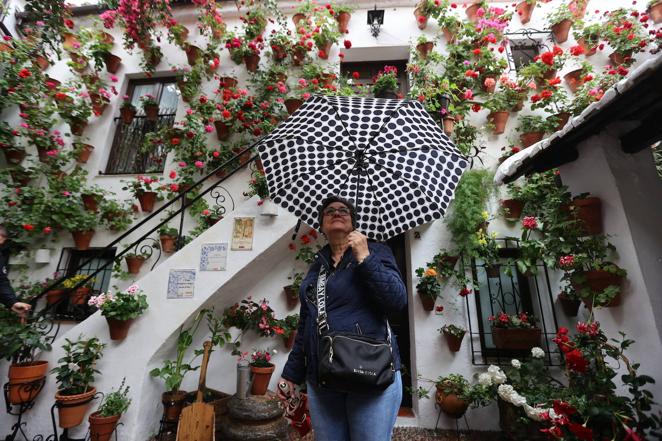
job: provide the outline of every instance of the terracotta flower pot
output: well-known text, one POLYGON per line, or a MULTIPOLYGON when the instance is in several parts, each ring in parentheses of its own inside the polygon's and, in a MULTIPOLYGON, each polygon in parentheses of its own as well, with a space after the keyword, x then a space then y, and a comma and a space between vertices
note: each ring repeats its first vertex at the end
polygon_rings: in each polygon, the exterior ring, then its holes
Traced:
POLYGON ((562 112, 555 115, 554 116, 558 119, 559 123, 555 129, 557 131, 561 130, 565 127, 568 122, 570 118, 571 114, 567 112, 562 112))
POLYGON ((194 66, 196 63, 200 55, 200 49, 196 46, 192 45, 188 45, 185 50, 186 55, 187 57, 187 61, 190 66, 194 66))
POLYGON ((603 232, 602 219, 601 200, 596 197, 587 197, 589 198, 578 199, 574 199, 572 203, 575 208, 575 216, 581 223, 585 233, 591 235, 601 234, 603 232))
POLYGON ((586 39, 582 38, 578 39, 580 40, 577 40, 578 45, 582 47, 585 56, 588 57, 594 55, 597 51, 598 46, 597 43, 590 43, 586 39))
POLYGON ((35 63, 39 66, 40 70, 44 71, 48 69, 50 65, 49 59, 42 55, 38 55, 33 59, 34 63, 35 63))
POLYGON ((492 336, 494 344, 497 349, 514 350, 529 350, 534 347, 540 345, 541 331, 539 328, 532 328, 528 329, 522 328, 502 328, 492 327, 492 336))
POLYGON ((295 330, 296 331, 292 331, 288 337, 285 342, 285 345, 286 349, 290 350, 292 349, 297 335, 297 331, 295 330))
POLYGON ((522 1, 516 5, 516 11, 520 18, 521 24, 525 24, 529 22, 531 18, 532 13, 536 5, 534 0, 533 4, 529 4, 526 0, 522 1))
POLYGON ((114 44, 115 41, 114 36, 106 32, 100 32, 99 34, 101 41, 102 42, 108 44, 114 44))
POLYGON ((122 107, 120 110, 120 116, 123 123, 127 125, 131 124, 133 121, 137 112, 136 108, 134 107, 122 107))
POLYGON ((562 310, 565 315, 569 317, 573 317, 577 316, 579 308, 581 301, 576 299, 572 299, 564 293, 560 293, 557 298, 562 310))
POLYGON ((469 21, 476 23, 478 20, 477 12, 480 7, 481 7, 480 3, 473 3, 466 8, 465 12, 469 21))
POLYGON ((442 32, 445 38, 448 43, 451 43, 455 42, 456 39, 455 34, 453 34, 450 30, 446 28, 442 28, 442 32))
POLYGON ((444 330, 443 333, 444 336, 450 351, 453 352, 457 352, 460 350, 464 335, 461 337, 457 337, 444 330))
POLYGON ((92 388, 83 394, 71 395, 61 395, 59 392, 55 394, 55 400, 64 405, 63 407, 58 407, 58 411, 59 419, 58 423, 61 428, 70 428, 78 426, 82 421, 90 405, 92 399, 96 392, 96 388, 90 387, 92 388))
POLYGON ((142 266, 146 259, 143 255, 136 255, 134 256, 125 256, 125 260, 128 268, 128 273, 133 274, 138 274, 142 266))
POLYGON ((424 310, 427 311, 433 311, 435 306, 436 298, 419 292, 418 294, 422 304, 424 310))
POLYGON ((616 286, 620 287, 623 281, 623 277, 606 271, 600 270, 591 270, 586 273, 586 283, 590 290, 595 293, 599 293, 603 291, 610 286, 616 286))
POLYGON ((106 318, 108 324, 110 336, 111 340, 123 340, 128 334, 129 329, 134 320, 135 319, 122 320, 118 320, 114 319, 106 318))
POLYGON ((26 156, 26 152, 23 150, 8 149, 2 149, 5 155, 7 162, 13 164, 20 164, 26 156))
POLYGON ((136 196, 140 204, 141 211, 146 212, 151 212, 153 211, 157 196, 157 192, 144 192, 136 196))
POLYGON ((293 15, 292 20, 294 24, 294 25, 296 29, 299 25, 299 22, 306 19, 306 15, 302 13, 297 13, 293 15))
POLYGON ((78 136, 82 136, 85 129, 87 126, 88 122, 89 121, 76 118, 72 118, 72 119, 69 123, 70 129, 72 134, 78 136))
POLYGON ((252 54, 244 57, 244 62, 246 65, 246 69, 250 72, 252 73, 257 72, 260 60, 260 56, 256 54, 252 54))
POLYGON ((251 366, 252 379, 251 394, 254 395, 264 395, 266 394, 271 377, 275 369, 275 365, 272 365, 268 367, 259 367, 251 366))
POLYGON ((330 51, 333 44, 333 42, 327 42, 318 47, 319 51, 318 55, 320 59, 324 59, 325 60, 329 58, 330 51))
POLYGON ((155 121, 158 119, 159 111, 160 109, 158 105, 149 105, 143 107, 145 114, 146 119, 150 121, 155 121))
POLYGON ((299 99, 291 98, 289 98, 284 101, 284 104, 286 108, 289 115, 291 115, 303 104, 303 100, 299 99))
POLYGON ((75 289, 74 291, 70 293, 69 298, 71 304, 80 305, 86 304, 87 298, 91 291, 91 288, 83 286, 75 289))
POLYGON ((416 47, 417 50, 423 60, 427 59, 428 56, 434 47, 434 42, 431 41, 423 43, 419 43, 416 47))
POLYGON ((120 67, 122 62, 121 58, 115 55, 111 54, 107 54, 105 57, 104 61, 106 65, 106 69, 108 73, 114 74, 118 71, 120 67))
POLYGON ((422 30, 426 28, 428 23, 428 16, 424 15, 421 9, 417 7, 414 11, 414 15, 416 19, 417 25, 420 30, 422 30))
POLYGON ((524 202, 520 200, 516 199, 507 199, 505 200, 501 200, 500 204, 503 209, 504 213, 504 218, 509 221, 517 221, 520 219, 524 206, 524 202))
POLYGON ((60 289, 55 289, 48 291, 46 294, 46 298, 47 304, 52 305, 58 303, 64 298, 65 292, 64 290, 60 289))
POLYGON ((298 292, 295 291, 292 285, 288 285, 283 288, 286 297, 288 309, 292 309, 298 305, 299 301, 299 299, 298 292))
POLYGON ((338 29, 340 33, 344 34, 348 33, 348 24, 351 18, 351 14, 348 12, 340 12, 336 18, 336 19, 338 23, 338 29))
POLYGON ((94 213, 98 212, 98 203, 96 195, 86 194, 82 194, 81 197, 84 206, 87 211, 96 212, 94 213))
POLYGON ((488 115, 488 119, 493 123, 495 127, 493 133, 497 135, 504 133, 507 121, 509 116, 509 112, 505 111, 499 111, 497 112, 492 112, 488 115))
POLYGON ((662 22, 662 1, 659 1, 649 6, 648 11, 650 17, 654 24, 658 24, 662 22))
POLYGON ((177 422, 179 418, 186 399, 186 391, 176 391, 164 392, 162 395, 162 402, 164 410, 163 413, 163 420, 168 423, 177 422))
POLYGON ((230 77, 220 77, 219 80, 219 87, 224 88, 231 89, 236 87, 238 83, 237 79, 230 77))
POLYGON ((570 88, 571 92, 575 93, 584 83, 582 74, 583 70, 581 69, 576 69, 564 75, 564 79, 569 88, 570 88))
POLYGON ((161 235, 160 238, 161 248, 163 252, 168 254, 173 253, 176 251, 176 241, 177 237, 175 236, 165 235, 161 235))
MULTIPOLYGON (((486 265, 485 267, 485 271, 488 278, 500 278, 501 273, 501 269, 500 265, 496 264, 492 264, 494 265, 486 265)), ((486 229, 483 230, 486 231, 486 229)))
POLYGON ((523 148, 526 148, 542 140, 544 136, 544 132, 527 132, 520 135, 520 140, 523 148))
POLYGON ((464 415, 470 403, 453 394, 445 394, 441 385, 437 385, 437 390, 435 394, 435 400, 443 412, 447 415, 453 418, 458 419, 464 415))
POLYGON ((80 231, 72 232, 72 236, 75 244, 75 248, 80 251, 83 251, 88 249, 93 236, 94 236, 95 230, 89 230, 85 231, 80 231))
POLYGON ((94 150, 94 146, 93 146, 89 144, 82 144, 82 147, 79 152, 76 159, 78 163, 84 164, 87 163, 90 157, 93 150, 94 150))
POLYGON ((623 54, 615 52, 614 52, 609 55, 609 57, 610 63, 614 66, 619 66, 625 63, 630 59, 631 59, 631 53, 627 53, 623 54))
POLYGON ((284 47, 275 45, 271 47, 272 51, 272 56, 274 61, 279 62, 287 58, 287 51, 284 47))
POLYGON ((455 121, 455 118, 451 116, 447 116, 443 118, 443 130, 446 135, 450 135, 453 133, 455 121))
POLYGON ((551 30, 557 43, 563 43, 567 41, 570 29, 573 23, 570 19, 566 19, 552 26, 551 25, 551 30))
POLYGON ((230 127, 223 121, 217 120, 214 123, 217 135, 217 139, 223 141, 227 140, 230 137, 231 133, 230 127))
POLYGON ((75 34, 73 34, 68 32, 63 34, 62 35, 62 42, 63 48, 67 51, 71 51, 76 50, 79 46, 80 48, 80 43, 75 34))
POLYGON ((48 362, 39 360, 31 363, 17 364, 10 365, 8 373, 9 380, 8 397, 10 403, 14 405, 18 405, 34 401, 43 387, 44 383, 39 381, 45 377, 48 371, 48 362))
POLYGON ((584 17, 588 4, 589 0, 580 0, 576 1, 574 0, 568 3, 568 7, 573 14, 574 18, 580 19, 584 17))
POLYGON ((90 429, 90 441, 109 441, 121 416, 122 415, 115 415, 107 417, 103 417, 97 412, 93 412, 88 418, 90 429))
POLYGON ((305 50, 301 48, 297 48, 294 52, 292 56, 293 63, 295 66, 299 66, 303 65, 304 62, 306 57, 306 52, 305 50))

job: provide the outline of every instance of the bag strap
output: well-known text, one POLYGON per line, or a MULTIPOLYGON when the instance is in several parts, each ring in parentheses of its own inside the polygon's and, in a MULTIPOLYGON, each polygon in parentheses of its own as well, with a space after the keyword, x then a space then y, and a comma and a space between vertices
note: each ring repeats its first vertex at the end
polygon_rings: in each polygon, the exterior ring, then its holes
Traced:
POLYGON ((317 318, 318 334, 321 336, 325 332, 329 330, 327 319, 325 300, 326 300, 326 283, 327 279, 326 274, 326 269, 322 266, 319 273, 317 283, 317 304, 318 314, 317 318))
MULTIPOLYGON (((326 269, 322 266, 319 273, 317 283, 317 304, 318 314, 317 319, 318 333, 320 336, 329 330, 329 327, 327 319, 326 306, 326 286, 327 278, 326 269)), ((388 318, 386 318, 387 338, 387 342, 392 352, 391 341, 392 337, 391 330, 388 318)))

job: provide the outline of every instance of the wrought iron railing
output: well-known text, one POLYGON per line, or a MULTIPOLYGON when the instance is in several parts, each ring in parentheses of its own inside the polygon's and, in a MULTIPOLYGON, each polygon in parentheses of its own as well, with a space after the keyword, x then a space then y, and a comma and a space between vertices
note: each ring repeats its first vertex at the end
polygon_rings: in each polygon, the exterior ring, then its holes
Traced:
POLYGON ((124 123, 121 118, 115 118, 116 128, 114 139, 106 169, 105 174, 157 173, 163 171, 167 152, 164 146, 159 144, 147 149, 143 147, 146 138, 149 133, 157 132, 162 129, 172 127, 175 120, 175 112, 160 114, 156 120, 151 120, 142 115, 136 115, 130 124, 124 123))

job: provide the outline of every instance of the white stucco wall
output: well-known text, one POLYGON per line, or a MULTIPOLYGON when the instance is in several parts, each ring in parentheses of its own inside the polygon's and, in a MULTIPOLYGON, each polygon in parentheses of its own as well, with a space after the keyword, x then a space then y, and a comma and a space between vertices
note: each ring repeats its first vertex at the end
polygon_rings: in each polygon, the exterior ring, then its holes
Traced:
MULTIPOLYGON (((122 436, 126 439, 142 441, 157 429, 161 412, 160 395, 164 388, 162 382, 149 378, 147 372, 173 356, 177 329, 201 307, 214 306, 220 310, 250 295, 257 299, 268 298, 278 317, 288 314, 281 290, 294 262, 287 245, 294 220, 284 213, 270 223, 258 216, 254 252, 231 253, 227 273, 198 274, 196 297, 191 300, 165 300, 166 269, 197 267, 198 243, 230 239, 230 220, 223 221, 150 273, 145 269, 137 279, 150 298, 149 312, 134 324, 129 337, 123 343, 110 343, 98 367, 104 376, 95 383, 98 389, 107 391, 127 375, 135 402, 123 420, 122 436)), ((651 373, 652 362, 661 354, 659 332, 651 337, 650 327, 655 318, 649 309, 641 306, 649 304, 637 263, 641 255, 635 252, 627 233, 629 225, 619 201, 620 194, 602 154, 597 151, 590 175, 570 164, 563 169, 564 178, 574 192, 592 191, 605 199, 605 228, 620 251, 619 264, 629 271, 629 279, 624 307, 599 311, 597 316, 611 335, 622 329, 639 342, 634 349, 633 358, 642 361, 642 371, 651 373)), ((450 238, 442 220, 416 229, 421 239, 415 239, 413 232, 407 234, 409 268, 406 280, 410 292, 409 307, 412 376, 432 379, 451 373, 461 373, 469 378, 485 369, 473 366, 466 336, 460 353, 451 354, 437 329, 450 322, 468 327, 466 305, 453 288, 447 287, 438 303, 446 306, 442 315, 424 312, 415 291, 416 278, 413 270, 429 261, 440 249, 450 245, 450 238)), ((347 53, 346 60, 356 61, 401 59, 405 48, 423 32, 431 38, 438 30, 432 19, 424 32, 419 31, 412 13, 414 2, 389 1, 379 5, 386 9, 385 23, 378 39, 372 38, 365 22, 366 12, 373 4, 356 4, 348 36, 354 46, 347 53)), ((101 118, 93 119, 85 133, 96 148, 85 168, 90 172, 90 181, 122 195, 120 177, 98 175, 105 167, 114 134, 113 118, 118 115, 120 100, 115 98, 101 118)), ((235 387, 234 360, 226 350, 212 355, 207 384, 216 389, 232 393, 235 387)), ((49 410, 54 389, 54 378, 49 378, 46 389, 29 415, 30 433, 48 433, 50 426, 49 410)), ((121 35, 114 30, 116 41, 113 51, 123 59, 116 86, 122 96, 130 79, 141 77, 138 51, 132 56, 121 47, 121 35)), ((493 168, 509 138, 515 138, 516 114, 512 114, 505 135, 486 135, 485 167, 493 168)), ((437 417, 434 400, 414 400, 415 418, 398 418, 398 424, 434 427, 437 417)), ((186 66, 185 52, 163 40, 164 61, 158 66, 156 75, 168 75, 171 65, 186 66)), ((496 408, 469 411, 467 415, 471 429, 497 429, 496 408)), ((107 340, 106 324, 97 314, 65 335, 96 334, 107 340)), ((32 278, 42 279, 54 271, 60 247, 73 245, 67 234, 62 234, 63 239, 52 246, 57 250, 50 265, 28 267, 32 278)), ((233 74, 239 77, 241 86, 247 85, 244 67, 233 64, 226 51, 222 51, 219 75, 233 74)), ((191 28, 189 42, 200 43, 193 8, 182 8, 175 11, 178 20, 191 28)), ((544 17, 556 3, 539 4, 527 28, 545 29, 544 17)), ((231 179, 227 186, 239 203, 248 178, 246 172, 231 179)), ((259 339, 249 334, 243 341, 243 349, 270 346, 282 349, 280 341, 259 339)), ((496 219, 489 228, 502 236, 519 234, 514 227, 496 219)), ((62 60, 47 72, 50 76, 64 82, 70 73, 62 60)), ((92 246, 103 246, 116 237, 106 232, 97 232, 92 246)), ((230 29, 238 24, 237 13, 229 5, 223 13, 230 29)), ((484 126, 488 112, 484 110, 468 117, 477 126, 484 126)), ((607 50, 588 59, 601 68, 607 61, 607 50)), ((273 387, 286 358, 284 350, 276 359, 277 369, 272 382, 273 387)), ((198 380, 194 373, 183 384, 184 389, 193 390, 198 380)), ((255 213, 255 204, 250 202, 238 208, 238 213, 255 213)), ((441 416, 438 427, 455 428, 455 421, 441 416)), ((0 426, 8 427, 15 419, 3 413, 0 417, 0 426)), ((629 6, 630 1, 612 0, 608 7, 629 6)), ((58 348, 46 356, 52 363, 61 355, 58 348)), ((329 63, 335 63, 340 49, 334 45, 329 63)), ((441 38, 435 49, 445 54, 445 41, 441 38)), ((210 81, 203 87, 209 96, 216 84, 210 81)), ((559 76, 577 68, 569 62, 559 76)), ((571 36, 562 46, 565 50, 575 44, 571 36)), ((176 119, 183 115, 185 104, 180 102, 176 119)), ((511 31, 520 28, 516 16, 511 23, 511 31)), ((490 211, 496 213, 499 204, 491 200, 490 211)), ((570 321, 559 315, 559 325, 569 325, 570 321)), ((1 117, 16 121, 9 111, 1 117)), ((209 145, 218 144, 212 132, 209 145)), ((78 25, 86 20, 76 19, 78 25)), ((86 426, 77 429, 82 433, 86 426)))

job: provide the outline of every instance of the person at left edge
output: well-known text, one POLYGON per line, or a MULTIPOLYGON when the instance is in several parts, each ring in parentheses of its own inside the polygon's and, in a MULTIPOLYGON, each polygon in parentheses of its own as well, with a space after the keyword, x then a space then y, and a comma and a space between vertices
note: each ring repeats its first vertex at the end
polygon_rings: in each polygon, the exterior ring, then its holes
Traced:
POLYGON ((0 302, 12 311, 21 317, 24 317, 30 310, 32 305, 25 303, 19 302, 8 278, 8 271, 7 266, 9 258, 9 251, 7 245, 8 234, 6 228, 0 224, 0 302))

